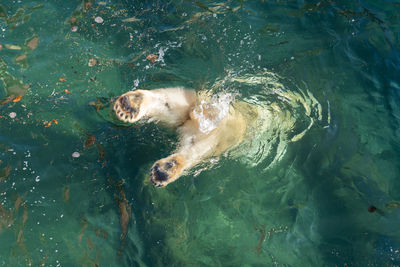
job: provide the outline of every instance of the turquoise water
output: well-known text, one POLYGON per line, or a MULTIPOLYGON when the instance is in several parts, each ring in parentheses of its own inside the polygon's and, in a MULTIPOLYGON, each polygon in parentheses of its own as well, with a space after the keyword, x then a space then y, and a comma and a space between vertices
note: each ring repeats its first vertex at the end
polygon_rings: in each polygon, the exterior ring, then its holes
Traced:
POLYGON ((258 1, 59 1, 0 1, 0 224, 0 265, 6 266, 193 266, 400 266, 400 179, 400 78, 400 2, 387 0, 331 1, 270 0, 258 1), (275 104, 288 114, 278 125, 295 120, 294 129, 284 129, 275 138, 263 134, 254 149, 270 147, 268 151, 253 156, 237 150, 213 163, 206 163, 165 188, 154 188, 148 181, 149 169, 155 161, 168 155, 175 149, 178 138, 174 132, 152 124, 130 126, 117 122, 110 112, 109 103, 120 94, 135 88, 151 89, 165 86, 187 86, 199 91, 210 88, 236 94, 238 99, 261 99, 267 104, 275 104), (311 94, 317 102, 308 116, 304 108, 293 108, 275 91, 282 87, 286 93, 311 94), (281 136, 292 137, 307 128, 312 119, 313 124, 299 140, 291 142, 281 136), (264 78, 271 82, 250 83, 251 77, 264 78), (154 63, 146 58, 150 53, 158 57, 154 63))

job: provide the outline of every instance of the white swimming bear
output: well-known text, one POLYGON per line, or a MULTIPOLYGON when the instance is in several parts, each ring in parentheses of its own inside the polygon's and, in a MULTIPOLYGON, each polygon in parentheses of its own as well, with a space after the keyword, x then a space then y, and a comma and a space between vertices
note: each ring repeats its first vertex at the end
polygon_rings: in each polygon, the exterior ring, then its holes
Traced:
POLYGON ((142 120, 154 121, 175 128, 179 134, 179 145, 173 154, 154 163, 150 173, 150 180, 156 187, 163 187, 176 180, 186 171, 208 158, 217 156, 241 143, 245 135, 247 126, 252 117, 257 117, 257 111, 248 104, 241 102, 230 102, 231 99, 218 99, 225 102, 218 106, 218 101, 211 101, 211 98, 201 97, 195 91, 179 87, 150 90, 137 90, 128 92, 120 96, 114 104, 114 110, 118 118, 124 122, 133 123, 142 120))

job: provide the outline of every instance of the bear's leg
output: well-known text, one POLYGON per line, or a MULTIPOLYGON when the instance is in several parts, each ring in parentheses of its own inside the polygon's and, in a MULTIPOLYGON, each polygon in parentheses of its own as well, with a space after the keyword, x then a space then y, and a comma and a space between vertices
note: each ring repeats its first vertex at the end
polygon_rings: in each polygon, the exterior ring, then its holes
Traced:
POLYGON ((187 121, 178 130, 180 137, 181 137, 178 148, 174 154, 158 161, 153 166, 150 173, 150 179, 153 184, 158 187, 163 187, 176 180, 186 171, 208 158, 220 155, 226 151, 242 142, 247 126, 246 121, 240 113, 231 108, 229 113, 219 124, 217 128, 208 133, 204 133, 199 130, 199 122, 193 119, 187 121))
POLYGON ((189 129, 194 122, 190 120, 185 124, 183 128, 188 128, 185 136, 183 136, 176 152, 168 157, 156 161, 150 171, 150 179, 153 184, 158 187, 163 187, 176 180, 187 170, 193 167, 205 159, 211 156, 217 155, 220 153, 216 153, 216 149, 221 141, 218 135, 214 132, 206 135, 196 136, 191 134, 191 130, 197 130, 195 129, 189 129))
POLYGON ((216 155, 214 152, 218 144, 217 138, 214 138, 208 135, 208 138, 203 140, 197 144, 193 144, 192 146, 188 147, 181 145, 177 152, 165 158, 161 159, 154 163, 151 169, 150 174, 150 179, 153 184, 157 187, 163 187, 176 180, 187 170, 193 167, 205 159, 211 156, 216 155))
POLYGON ((167 126, 177 127, 181 125, 189 118, 189 114, 193 108, 195 104, 197 96, 195 90, 189 90, 179 87, 173 88, 163 88, 151 90, 137 90, 128 92, 122 95, 115 101, 114 110, 117 117, 124 122, 134 123, 142 119, 147 119, 151 121, 159 122, 167 126))

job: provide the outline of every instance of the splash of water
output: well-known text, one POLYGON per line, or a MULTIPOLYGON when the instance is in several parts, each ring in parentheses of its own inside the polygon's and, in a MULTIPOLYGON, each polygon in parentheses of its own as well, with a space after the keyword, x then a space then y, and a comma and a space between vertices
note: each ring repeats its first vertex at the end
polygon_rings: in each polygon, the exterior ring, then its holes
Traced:
POLYGON ((200 102, 196 106, 193 112, 193 116, 197 119, 199 123, 199 127, 200 131, 206 134, 210 132, 214 129, 217 128, 220 122, 228 113, 230 104, 234 98, 234 94, 225 92, 223 93, 219 93, 207 99, 201 99, 200 102))

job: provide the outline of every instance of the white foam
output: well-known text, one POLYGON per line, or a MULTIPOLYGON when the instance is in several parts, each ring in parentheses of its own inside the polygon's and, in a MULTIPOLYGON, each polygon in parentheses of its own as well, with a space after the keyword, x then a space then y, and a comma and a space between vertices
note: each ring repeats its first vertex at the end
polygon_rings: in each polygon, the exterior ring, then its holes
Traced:
POLYGON ((193 114, 199 123, 199 127, 200 131, 204 133, 208 133, 217 128, 222 119, 227 115, 229 111, 229 107, 234 97, 231 93, 221 93, 212 96, 210 100, 201 100, 194 110, 193 114))

